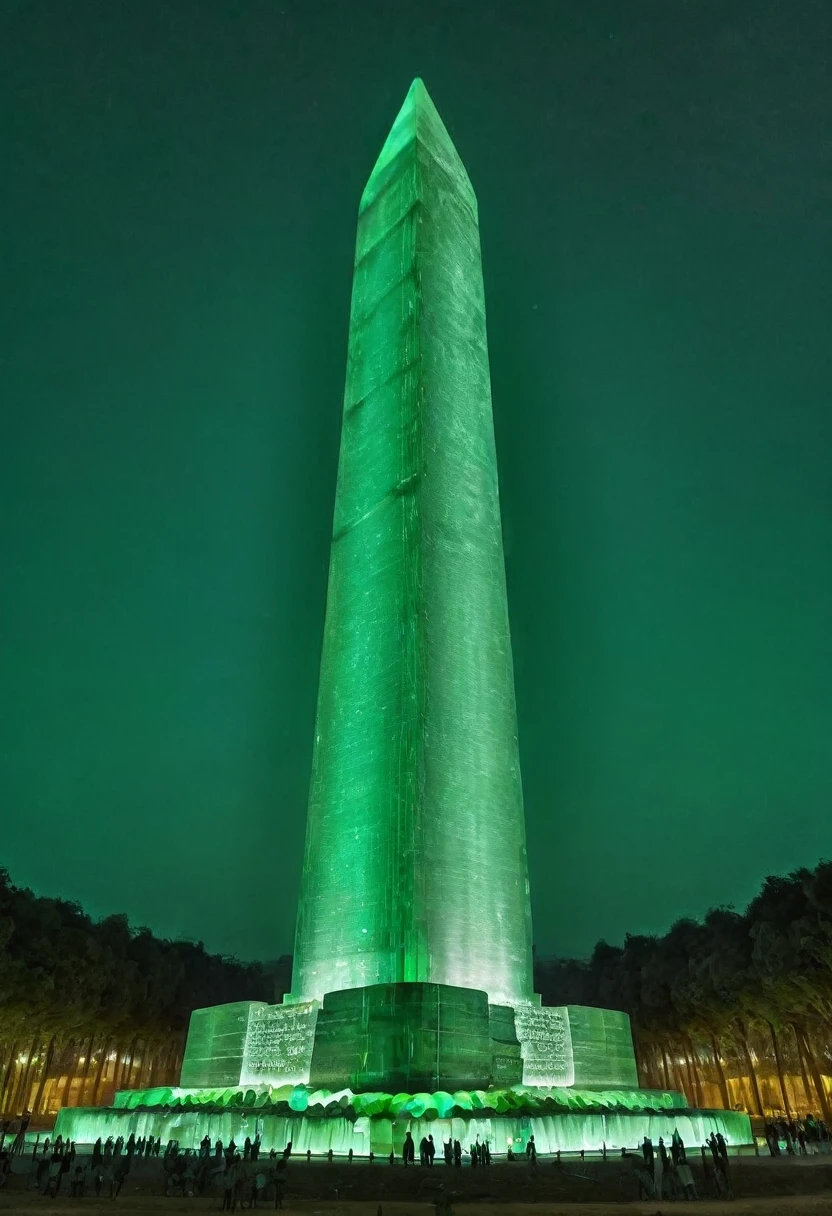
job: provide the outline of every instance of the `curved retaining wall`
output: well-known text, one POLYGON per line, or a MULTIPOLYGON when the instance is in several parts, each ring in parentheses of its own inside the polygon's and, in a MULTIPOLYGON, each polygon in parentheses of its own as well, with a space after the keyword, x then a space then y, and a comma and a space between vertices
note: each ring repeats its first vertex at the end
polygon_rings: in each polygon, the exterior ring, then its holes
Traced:
POLYGON ((495 1116, 445 1119, 409 1119, 318 1117, 302 1114, 287 1115, 259 1114, 255 1111, 141 1110, 67 1108, 59 1113, 54 1132, 79 1144, 91 1144, 99 1137, 160 1136, 164 1146, 170 1138, 178 1141, 180 1148, 196 1148, 205 1135, 226 1145, 233 1138, 238 1146, 259 1133, 263 1150, 281 1149, 291 1140, 294 1153, 347 1155, 351 1148, 356 1157, 388 1156, 392 1148, 398 1155, 408 1126, 417 1144, 423 1135, 432 1134, 441 1154, 442 1141, 458 1138, 465 1149, 476 1139, 488 1140, 495 1154, 504 1154, 509 1141, 521 1153, 532 1134, 539 1153, 594 1151, 634 1148, 648 1135, 655 1144, 662 1135, 667 1142, 677 1129, 687 1147, 702 1145, 712 1133, 721 1132, 730 1146, 753 1143, 749 1117, 741 1112, 683 1110, 653 1113, 569 1113, 538 1117, 495 1116))

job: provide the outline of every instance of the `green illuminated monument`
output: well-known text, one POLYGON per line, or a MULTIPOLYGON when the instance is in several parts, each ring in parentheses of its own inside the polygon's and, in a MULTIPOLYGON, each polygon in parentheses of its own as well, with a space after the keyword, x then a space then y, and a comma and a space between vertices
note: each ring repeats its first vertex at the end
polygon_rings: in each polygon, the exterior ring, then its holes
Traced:
POLYGON ((208 1135, 240 1138, 241 1119, 255 1118, 267 1148, 290 1140, 302 1150, 389 1153, 415 1120, 433 1121, 434 1137, 536 1139, 539 1151, 634 1144, 645 1134, 669 1136, 675 1126, 697 1143, 714 1129, 733 1144, 751 1138, 744 1114, 687 1111, 682 1095, 639 1090, 628 1017, 620 1012, 580 1007, 543 1008, 533 993, 530 902, 476 199, 458 154, 421 80, 414 81, 360 200, 339 468, 292 992, 279 1007, 251 1001, 193 1012, 179 1088, 119 1095, 113 1112, 65 1111, 60 1126, 73 1139, 95 1138, 109 1119, 129 1119, 136 1134, 175 1134, 183 1145, 208 1135))
POLYGON ((424 982, 484 990, 495 1003, 531 997, 531 925, 513 677, 501 530, 476 199, 464 167, 421 80, 412 86, 365 189, 359 209, 346 386, 304 868, 292 985, 300 998, 378 983, 424 982))
MULTIPOLYGON (((291 995, 285 1006, 241 1022, 234 1041, 235 1080, 257 1080, 252 1035, 269 1080, 301 1080, 331 1088, 445 1090, 522 1082, 525 1067, 518 1033, 531 1020, 538 1042, 544 1026, 556 1056, 543 1070, 569 1082, 565 1020, 534 1008, 531 972, 531 917, 476 199, 466 172, 423 83, 412 86, 364 191, 359 207, 346 386, 305 852, 291 995), (282 1043, 291 1036, 296 1075, 287 1078, 282 1043)), ((182 1080, 203 1085, 216 1080, 215 1011, 206 1011, 194 1024, 182 1080)), ((620 1083, 636 1084, 631 1050, 620 1083)))

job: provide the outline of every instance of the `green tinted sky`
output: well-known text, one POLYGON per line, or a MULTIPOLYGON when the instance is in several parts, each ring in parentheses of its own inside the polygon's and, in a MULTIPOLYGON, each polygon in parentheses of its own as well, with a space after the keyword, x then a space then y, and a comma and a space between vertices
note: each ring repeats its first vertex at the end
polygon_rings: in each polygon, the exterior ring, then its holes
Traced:
POLYGON ((467 166, 479 196, 537 945, 569 953, 751 895, 761 876, 832 854, 832 344, 829 331, 832 240, 832 17, 825 0, 371 2, 0 2, 0 147, 3 153, 0 378, 0 859, 20 882, 245 956, 271 956, 292 948, 343 384, 355 212, 363 185, 413 75, 423 75, 467 166))

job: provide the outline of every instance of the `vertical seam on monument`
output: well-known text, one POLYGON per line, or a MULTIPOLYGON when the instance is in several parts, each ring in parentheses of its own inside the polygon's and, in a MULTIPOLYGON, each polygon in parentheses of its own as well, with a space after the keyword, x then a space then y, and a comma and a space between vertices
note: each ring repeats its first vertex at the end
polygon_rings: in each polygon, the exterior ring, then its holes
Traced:
MULTIPOLYGON (((416 373, 413 379, 405 378, 400 391, 400 485, 412 486, 412 492, 398 495, 401 510, 404 584, 401 611, 402 642, 404 659, 400 667, 401 693, 404 708, 400 759, 399 814, 399 837, 397 843, 396 933, 399 945, 398 981, 414 981, 420 978, 418 916, 414 914, 418 900, 416 885, 416 859, 420 791, 418 777, 421 707, 420 565, 421 549, 421 417, 422 355, 420 337, 421 311, 418 253, 418 227, 420 211, 417 168, 413 178, 417 196, 408 213, 408 257, 413 287, 407 329, 409 344, 404 353, 404 363, 413 365, 416 373)), ((409 155, 415 158, 416 140, 407 145, 409 155)))

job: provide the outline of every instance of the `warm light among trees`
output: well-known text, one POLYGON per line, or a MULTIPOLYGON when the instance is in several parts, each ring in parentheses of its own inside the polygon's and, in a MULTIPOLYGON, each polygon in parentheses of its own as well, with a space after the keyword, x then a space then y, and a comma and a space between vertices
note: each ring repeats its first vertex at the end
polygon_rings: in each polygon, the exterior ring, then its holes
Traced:
POLYGON ((190 1012, 196 1007, 250 999, 274 1000, 274 980, 261 968, 208 954, 201 943, 163 941, 146 929, 131 930, 124 916, 111 916, 96 923, 76 905, 62 900, 37 897, 30 891, 13 886, 6 871, 0 870, 0 1114, 8 1116, 30 1110, 36 1118, 64 1106, 107 1105, 116 1090, 173 1084, 177 1081, 190 1012))
POLYGON ((535 984, 547 1004, 598 1004, 630 1013, 642 1086, 679 1089, 695 1107, 742 1108, 752 1115, 816 1113, 832 1123, 832 862, 822 862, 812 871, 802 868, 785 878, 766 878, 760 893, 743 914, 728 908, 713 908, 702 921, 677 921, 665 936, 626 936, 623 948, 599 942, 588 962, 554 958, 536 961, 535 984))
POLYGON ((622 949, 600 942, 589 961, 538 959, 535 984, 545 1003, 598 1005, 626 1010, 631 1016, 642 1085, 681 1090, 695 1107, 743 1108, 753 1116, 777 1112, 791 1114, 813 1112, 832 1124, 832 862, 822 862, 815 870, 801 869, 785 877, 769 877, 743 915, 729 908, 711 909, 702 922, 680 919, 663 937, 627 936, 622 949))
MULTIPOLYGON (((701 922, 681 919, 663 937, 627 936, 623 948, 600 942, 589 960, 537 959, 534 984, 546 1004, 585 1004, 626 1010, 631 1017, 642 1086, 681 1090, 696 1107, 744 1108, 752 1115, 817 1113, 832 1125, 832 861, 768 880, 743 915, 729 908, 712 909, 701 922)), ((27 1110, 42 1116, 64 1106, 109 1105, 115 1091, 176 1083, 191 1009, 238 1000, 274 1000, 288 983, 291 960, 285 957, 270 969, 209 955, 201 944, 162 941, 146 929, 132 930, 122 915, 94 922, 76 905, 16 888, 0 869, 0 1114, 7 1116, 27 1110)))

